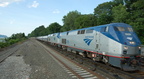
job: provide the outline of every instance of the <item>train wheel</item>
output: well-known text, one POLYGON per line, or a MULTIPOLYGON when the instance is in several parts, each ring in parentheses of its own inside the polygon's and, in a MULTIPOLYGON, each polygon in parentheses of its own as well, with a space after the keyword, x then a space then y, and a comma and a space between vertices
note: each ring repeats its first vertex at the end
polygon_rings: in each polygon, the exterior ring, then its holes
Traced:
POLYGON ((96 54, 92 54, 92 57, 93 61, 102 61, 102 55, 96 54))
POLYGON ((103 56, 103 60, 102 61, 106 64, 108 64, 109 60, 109 57, 107 56, 103 56))
POLYGON ((85 59, 87 57, 87 53, 85 52, 83 52, 82 55, 85 59))

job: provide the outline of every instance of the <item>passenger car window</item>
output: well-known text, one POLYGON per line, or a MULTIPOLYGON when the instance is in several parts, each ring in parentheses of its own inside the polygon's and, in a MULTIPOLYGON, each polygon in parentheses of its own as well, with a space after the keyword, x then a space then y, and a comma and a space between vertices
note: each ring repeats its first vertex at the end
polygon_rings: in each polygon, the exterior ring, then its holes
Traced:
POLYGON ((76 33, 78 34, 84 34, 85 32, 85 30, 81 30, 76 33))
POLYGON ((81 30, 81 34, 84 34, 85 32, 85 30, 81 30))
POLYGON ((89 29, 85 31, 87 32, 85 33, 93 33, 93 29, 89 29))
POLYGON ((70 32, 67 32, 67 36, 69 33, 70 32))
POLYGON ((77 34, 80 34, 81 30, 80 32, 79 30, 77 34))

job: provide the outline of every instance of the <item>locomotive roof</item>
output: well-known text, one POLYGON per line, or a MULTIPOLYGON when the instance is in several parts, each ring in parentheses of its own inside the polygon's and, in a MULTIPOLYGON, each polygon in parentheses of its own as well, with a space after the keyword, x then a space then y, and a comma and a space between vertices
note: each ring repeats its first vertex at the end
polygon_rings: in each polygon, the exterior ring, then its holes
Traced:
MULTIPOLYGON (((73 30, 62 32, 59 33, 63 34, 61 33, 66 34, 68 32, 78 31, 81 30, 94 29, 98 31, 100 31, 100 28, 108 26, 120 26, 131 27, 131 26, 125 23, 111 23, 109 24, 101 25, 90 27, 79 29, 73 30)), ((55 34, 54 32, 53 34, 55 34)))
POLYGON ((131 26, 125 23, 112 23, 108 24, 102 25, 90 27, 79 29, 68 31, 69 32, 81 30, 91 29, 95 29, 104 27, 109 26, 118 26, 131 27, 131 26))

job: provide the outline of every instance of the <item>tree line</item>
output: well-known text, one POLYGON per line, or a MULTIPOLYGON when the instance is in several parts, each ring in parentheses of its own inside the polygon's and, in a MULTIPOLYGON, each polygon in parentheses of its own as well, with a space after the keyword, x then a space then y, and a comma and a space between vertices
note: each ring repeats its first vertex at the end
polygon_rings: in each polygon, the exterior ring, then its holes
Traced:
POLYGON ((119 22, 126 23, 130 25, 134 28, 134 32, 135 31, 142 42, 144 45, 144 37, 143 39, 144 33, 144 26, 143 28, 144 22, 144 0, 114 0, 109 2, 105 2, 101 4, 100 4, 95 8, 94 9, 94 13, 92 14, 82 14, 76 10, 74 11, 70 11, 67 15, 63 16, 62 21, 63 21, 63 25, 61 25, 56 22, 52 23, 51 23, 46 29, 44 25, 40 26, 33 31, 27 36, 31 37, 35 37, 38 36, 47 35, 53 33, 67 31, 77 29, 88 27, 101 25, 106 24, 117 22, 119 22))
POLYGON ((3 48, 11 45, 24 40, 27 39, 27 38, 24 33, 19 33, 15 34, 12 34, 12 36, 8 38, 5 38, 5 42, 0 42, 0 48, 3 48))

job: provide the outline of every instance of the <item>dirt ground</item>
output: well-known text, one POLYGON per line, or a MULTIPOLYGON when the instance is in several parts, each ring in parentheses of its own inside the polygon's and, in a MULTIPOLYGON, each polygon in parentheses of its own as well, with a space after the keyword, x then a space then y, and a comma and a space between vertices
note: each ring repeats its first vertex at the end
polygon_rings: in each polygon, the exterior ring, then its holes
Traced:
POLYGON ((43 48, 36 43, 36 40, 29 40, 25 42, 24 42, 19 49, 13 55, 9 57, 4 61, 1 63, 0 64, 0 79, 72 79, 66 71, 51 57, 43 48))

